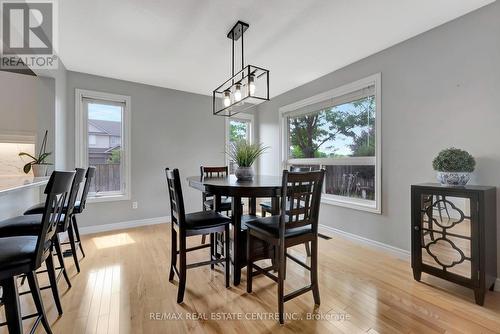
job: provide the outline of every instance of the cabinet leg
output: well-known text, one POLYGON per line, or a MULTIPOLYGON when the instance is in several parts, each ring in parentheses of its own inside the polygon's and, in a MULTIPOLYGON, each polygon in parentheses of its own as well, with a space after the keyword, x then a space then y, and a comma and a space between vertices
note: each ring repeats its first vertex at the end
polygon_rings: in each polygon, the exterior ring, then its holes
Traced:
POLYGON ((474 293, 475 299, 476 304, 482 306, 484 305, 485 291, 482 289, 474 289, 474 293))
POLYGON ((423 273, 419 270, 415 269, 413 269, 413 275, 415 280, 420 282, 421 278, 421 273, 423 273))
POLYGON ((489 290, 491 291, 495 291, 495 283, 494 283, 490 286, 489 290))

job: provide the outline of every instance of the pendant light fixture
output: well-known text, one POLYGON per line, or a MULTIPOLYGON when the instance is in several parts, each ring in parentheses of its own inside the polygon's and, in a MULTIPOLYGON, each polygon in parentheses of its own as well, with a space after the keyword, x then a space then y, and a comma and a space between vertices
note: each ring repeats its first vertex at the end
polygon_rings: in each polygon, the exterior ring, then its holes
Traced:
POLYGON ((238 21, 226 36, 232 41, 231 53, 232 57, 232 76, 213 91, 213 115, 226 116, 230 117, 236 114, 244 111, 264 101, 269 100, 269 70, 251 65, 244 66, 244 41, 243 34, 249 28, 248 24, 241 21, 238 21), (235 73, 235 44, 241 37, 241 70, 235 73))

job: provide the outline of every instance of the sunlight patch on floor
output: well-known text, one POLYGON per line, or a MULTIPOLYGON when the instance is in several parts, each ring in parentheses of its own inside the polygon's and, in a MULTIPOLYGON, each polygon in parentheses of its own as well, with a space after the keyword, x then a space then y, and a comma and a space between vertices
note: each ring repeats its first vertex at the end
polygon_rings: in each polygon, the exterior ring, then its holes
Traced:
POLYGON ((97 249, 102 249, 122 246, 126 245, 133 244, 135 243, 134 239, 130 237, 131 236, 127 233, 121 233, 117 234, 109 235, 98 237, 96 237, 92 238, 93 241, 97 249))

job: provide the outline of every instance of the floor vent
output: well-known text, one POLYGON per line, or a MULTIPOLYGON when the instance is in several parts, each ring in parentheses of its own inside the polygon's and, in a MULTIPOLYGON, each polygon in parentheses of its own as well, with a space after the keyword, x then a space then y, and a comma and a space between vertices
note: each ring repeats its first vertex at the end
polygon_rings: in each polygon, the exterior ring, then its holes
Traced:
POLYGON ((318 232, 318 236, 321 238, 326 239, 324 240, 328 240, 332 239, 332 238, 323 234, 319 233, 318 232))

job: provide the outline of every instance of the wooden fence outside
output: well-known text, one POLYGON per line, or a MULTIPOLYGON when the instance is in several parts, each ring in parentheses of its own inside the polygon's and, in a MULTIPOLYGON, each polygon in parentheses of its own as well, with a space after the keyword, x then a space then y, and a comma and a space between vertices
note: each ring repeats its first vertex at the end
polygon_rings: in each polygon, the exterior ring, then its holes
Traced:
POLYGON ((120 163, 103 163, 101 164, 93 164, 96 168, 96 172, 95 176, 92 181, 90 188, 90 192, 95 192, 118 191, 121 189, 120 184, 120 163))

